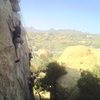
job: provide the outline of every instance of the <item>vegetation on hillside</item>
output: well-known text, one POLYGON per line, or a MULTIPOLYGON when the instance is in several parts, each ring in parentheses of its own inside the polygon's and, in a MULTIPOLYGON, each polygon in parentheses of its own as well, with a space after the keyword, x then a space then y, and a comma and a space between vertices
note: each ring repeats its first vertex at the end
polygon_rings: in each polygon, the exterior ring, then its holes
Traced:
POLYGON ((33 58, 32 62, 35 67, 40 69, 41 65, 43 66, 46 64, 44 63, 49 63, 54 61, 58 61, 57 60, 61 55, 66 48, 70 46, 81 45, 92 47, 97 48, 95 49, 99 49, 100 47, 100 35, 98 34, 82 33, 84 32, 73 30, 51 30, 47 31, 34 31, 36 32, 28 31, 27 38, 28 38, 29 48, 30 46, 33 50, 33 58), (48 51, 49 51, 50 55, 45 59, 42 59, 36 54, 38 50, 41 50, 39 49, 44 49, 48 51), (51 55, 53 56, 50 56, 51 55))
POLYGON ((31 45, 36 47, 37 49, 42 48, 47 48, 45 49, 49 48, 47 49, 52 50, 52 52, 57 52, 63 50, 68 46, 78 45, 82 45, 91 46, 96 48, 100 48, 100 42, 99 44, 100 39, 100 35, 95 34, 83 33, 79 31, 71 30, 53 30, 55 31, 51 31, 37 32, 39 31, 35 32, 27 33, 30 35, 28 36, 29 42, 30 40, 32 44, 31 45), (31 41, 32 39, 34 41, 31 41))
MULTIPOLYGON (((79 31, 71 30, 49 30, 51 31, 37 32, 39 31, 34 32, 30 32, 28 37, 28 41, 30 46, 33 50, 32 69, 32 71, 36 72, 40 73, 41 71, 46 74, 45 75, 44 77, 39 77, 38 81, 35 85, 35 89, 40 91, 45 90, 50 92, 51 94, 51 99, 54 100, 56 100, 55 99, 57 95, 56 86, 56 82, 58 79, 60 77, 66 73, 65 68, 70 66, 70 68, 77 70, 78 73, 80 68, 83 70, 92 69, 92 73, 89 72, 80 78, 78 82, 79 91, 79 95, 78 100, 95 100, 90 98, 96 98, 96 100, 100 100, 99 95, 99 84, 98 84, 100 80, 99 79, 100 74, 99 69, 98 70, 94 68, 99 68, 100 68, 100 67, 96 67, 100 65, 100 50, 99 52, 100 44, 100 35, 95 34, 83 33, 79 31), (58 64, 53 61, 58 61, 58 63, 60 63, 62 66, 61 66, 58 64), (43 53, 42 51, 44 50, 45 52, 43 53), (63 53, 64 49, 66 51, 63 53), (40 55, 39 53, 38 51, 40 51, 40 55), (93 89, 92 87, 94 87, 94 91, 93 89), (62 67, 63 65, 65 66, 63 67, 62 67), (96 91, 97 93, 97 94, 95 93, 96 91), (73 47, 68 47, 71 46, 73 47), (62 57, 61 55, 62 53, 62 57), (35 70, 36 67, 36 71, 35 70)), ((77 75, 74 73, 70 74, 73 75, 77 75)), ((66 96, 65 98, 62 100, 66 100, 66 96)))
POLYGON ((85 74, 79 79, 78 83, 79 91, 80 89, 78 100, 100 100, 100 71, 96 70, 97 72, 98 73, 92 72, 93 73, 89 72, 85 72, 85 74))
POLYGON ((50 100, 56 100, 57 93, 56 88, 56 82, 58 79, 58 78, 67 73, 64 66, 60 66, 57 62, 51 62, 53 63, 49 63, 47 66, 47 70, 46 68, 45 73, 46 74, 44 78, 41 78, 38 80, 39 84, 38 83, 36 84, 37 90, 46 90, 50 92, 50 100))

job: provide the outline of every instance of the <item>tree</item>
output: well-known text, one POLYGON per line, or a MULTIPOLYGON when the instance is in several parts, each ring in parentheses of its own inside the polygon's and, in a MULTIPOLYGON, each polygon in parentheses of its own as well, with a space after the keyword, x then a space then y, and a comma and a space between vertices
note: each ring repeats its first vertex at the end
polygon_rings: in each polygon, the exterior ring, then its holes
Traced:
POLYGON ((56 82, 58 79, 59 78, 63 75, 67 73, 64 66, 60 66, 57 62, 51 62, 53 63, 49 63, 47 66, 46 72, 46 76, 42 79, 40 80, 41 84, 41 87, 46 90, 50 91, 51 95, 51 100, 56 100, 56 82))
POLYGON ((94 75, 94 73, 87 72, 85 75, 80 78, 78 82, 78 86, 80 91, 78 100, 100 100, 100 79, 96 76, 98 75, 94 75))

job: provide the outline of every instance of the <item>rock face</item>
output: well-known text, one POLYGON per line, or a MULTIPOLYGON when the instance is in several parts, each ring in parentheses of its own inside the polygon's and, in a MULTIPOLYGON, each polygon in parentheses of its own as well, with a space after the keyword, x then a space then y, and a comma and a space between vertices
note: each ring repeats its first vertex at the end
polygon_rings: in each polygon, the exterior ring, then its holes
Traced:
POLYGON ((15 63, 16 56, 15 53, 15 49, 13 44, 12 41, 11 33, 8 24, 8 20, 12 21, 13 19, 13 23, 18 19, 20 19, 20 17, 18 13, 19 9, 18 0, 0 0, 0 100, 29 100, 29 96, 28 81, 27 79, 29 74, 29 69, 28 54, 27 56, 28 50, 25 38, 25 34, 23 31, 22 34, 24 42, 21 47, 20 50, 20 55, 21 61, 19 63, 15 63))

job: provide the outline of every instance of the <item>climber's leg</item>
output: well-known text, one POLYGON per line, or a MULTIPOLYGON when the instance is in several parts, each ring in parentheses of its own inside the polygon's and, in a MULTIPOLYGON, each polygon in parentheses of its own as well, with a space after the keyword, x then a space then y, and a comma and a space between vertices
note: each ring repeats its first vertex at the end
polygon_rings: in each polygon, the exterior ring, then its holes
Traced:
POLYGON ((20 56, 19 51, 20 53, 19 48, 20 48, 19 45, 21 45, 17 43, 15 47, 15 51, 17 60, 14 62, 19 62, 20 60, 20 56))
POLYGON ((19 55, 20 51, 20 39, 18 38, 17 37, 14 44, 15 46, 15 51, 17 60, 14 62, 19 62, 20 60, 20 53, 19 55))

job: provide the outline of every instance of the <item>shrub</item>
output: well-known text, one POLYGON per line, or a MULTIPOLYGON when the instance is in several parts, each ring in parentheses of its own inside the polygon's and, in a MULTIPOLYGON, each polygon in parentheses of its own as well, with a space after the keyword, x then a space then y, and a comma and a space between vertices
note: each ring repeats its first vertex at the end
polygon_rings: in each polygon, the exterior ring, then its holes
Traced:
POLYGON ((47 65, 46 73, 46 77, 45 75, 44 79, 41 80, 42 84, 42 86, 44 89, 48 89, 48 87, 51 87, 56 84, 57 79, 63 75, 66 74, 66 71, 64 66, 60 66, 58 63, 54 62, 50 63, 47 65))
POLYGON ((100 79, 93 73, 87 72, 87 74, 86 74, 80 78, 78 82, 78 86, 80 91, 78 100, 100 100, 100 79))

